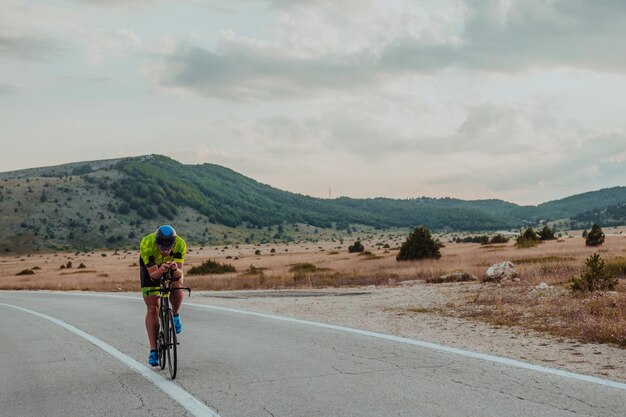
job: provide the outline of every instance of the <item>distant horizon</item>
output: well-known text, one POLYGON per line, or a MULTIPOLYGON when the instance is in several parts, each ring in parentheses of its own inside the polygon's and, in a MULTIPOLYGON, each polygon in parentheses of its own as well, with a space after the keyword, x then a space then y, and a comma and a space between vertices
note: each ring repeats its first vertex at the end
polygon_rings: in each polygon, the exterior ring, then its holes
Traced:
POLYGON ((423 195, 408 197, 392 197, 379 195, 363 196, 356 196, 344 195, 328 197, 311 195, 296 191, 286 190, 271 184, 260 181, 253 177, 240 172, 230 167, 220 164, 211 162, 189 163, 183 162, 166 155, 156 154, 142 154, 131 156, 122 156, 116 157, 65 162, 46 165, 35 166, 6 171, 0 171, 0 175, 5 174, 22 171, 51 168, 67 165, 84 163, 108 161, 146 157, 153 155, 168 157, 184 165, 201 165, 205 163, 216 165, 235 171, 237 173, 253 180, 283 191, 304 195, 315 198, 326 199, 335 199, 344 197, 355 199, 370 199, 381 198, 398 200, 409 199, 429 198, 436 199, 443 199, 447 198, 468 201, 497 200, 521 206, 536 206, 565 198, 587 193, 608 189, 622 187, 626 185, 618 185, 583 191, 572 194, 561 196, 535 204, 521 204, 513 201, 509 201, 499 198, 475 198, 471 199, 459 198, 451 195, 443 196, 433 196, 423 195))

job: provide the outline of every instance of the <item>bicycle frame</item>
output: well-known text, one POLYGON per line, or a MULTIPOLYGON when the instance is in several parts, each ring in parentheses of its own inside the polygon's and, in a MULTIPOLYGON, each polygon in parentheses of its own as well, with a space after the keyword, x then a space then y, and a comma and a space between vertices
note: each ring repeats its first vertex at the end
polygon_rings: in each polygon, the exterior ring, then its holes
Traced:
POLYGON ((171 378, 175 380, 177 369, 177 360, 176 345, 178 345, 177 339, 173 327, 173 312, 170 307, 169 296, 173 291, 182 290, 186 290, 190 296, 191 290, 189 287, 178 287, 172 288, 172 271, 168 270, 160 279, 160 285, 158 290, 149 291, 154 293, 158 292, 160 297, 159 318, 160 329, 157 338, 157 348, 159 352, 159 365, 163 370, 168 363, 171 378))

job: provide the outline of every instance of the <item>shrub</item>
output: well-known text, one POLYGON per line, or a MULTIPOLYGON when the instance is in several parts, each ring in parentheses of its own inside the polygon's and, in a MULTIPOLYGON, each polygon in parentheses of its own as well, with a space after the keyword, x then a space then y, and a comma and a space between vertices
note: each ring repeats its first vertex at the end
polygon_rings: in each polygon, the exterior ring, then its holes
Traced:
POLYGON ((588 232, 589 231, 585 230, 582 232, 582 236, 583 238, 587 238, 588 234, 588 232))
POLYGON ((539 243, 540 239, 538 235, 536 234, 530 225, 516 240, 516 247, 523 248, 535 246, 539 243))
POLYGON ((251 264, 248 269, 244 272, 244 275, 252 275, 263 274, 263 271, 267 269, 267 268, 260 267, 258 268, 254 266, 251 264))
POLYGON ((255 255, 261 255, 261 251, 258 249, 256 250, 255 251, 255 255))
POLYGON ((605 262, 601 258, 599 254, 595 253, 585 260, 586 269, 582 275, 573 277, 570 281, 570 287, 573 291, 586 292, 592 292, 598 290, 614 290, 618 282, 615 276, 615 273, 607 268, 605 262))
POLYGON ((79 266, 78 265, 78 269, 82 269, 86 268, 86 265, 85 264, 81 262, 79 266))
POLYGON ((130 205, 126 202, 122 202, 118 207, 118 213, 121 214, 126 214, 130 213, 130 205))
POLYGON ((406 240, 401 246, 400 251, 396 257, 397 260, 408 260, 428 258, 435 258, 437 259, 441 257, 438 244, 432 238, 430 230, 424 227, 416 227, 406 240))
POLYGON ((489 242, 491 244, 507 243, 509 240, 509 238, 504 236, 500 234, 496 234, 498 235, 493 236, 489 242))
POLYGON ((314 264, 308 263, 297 263, 292 266, 289 270, 291 272, 314 272, 318 269, 314 264))
POLYGON ((363 252, 365 248, 364 247, 360 241, 355 241, 354 244, 349 246, 348 249, 349 253, 354 253, 363 252))
POLYGON ((555 238, 554 232, 551 229, 548 225, 545 225, 541 231, 539 232, 539 236, 542 241, 549 240, 554 240, 555 238))
POLYGON ((198 266, 189 269, 188 274, 192 275, 222 274, 225 273, 236 272, 235 267, 229 264, 223 264, 209 259, 198 266))
POLYGON ((479 243, 483 245, 489 243, 489 239, 487 235, 479 235, 475 236, 467 236, 463 238, 457 237, 453 240, 454 242, 459 243, 479 243))
POLYGON ((24 269, 16 274, 16 276, 27 275, 34 275, 35 273, 35 272, 29 269, 24 269))
POLYGON ((586 246, 598 246, 604 243, 605 236, 602 230, 598 225, 594 223, 591 229, 587 235, 585 242, 586 246))

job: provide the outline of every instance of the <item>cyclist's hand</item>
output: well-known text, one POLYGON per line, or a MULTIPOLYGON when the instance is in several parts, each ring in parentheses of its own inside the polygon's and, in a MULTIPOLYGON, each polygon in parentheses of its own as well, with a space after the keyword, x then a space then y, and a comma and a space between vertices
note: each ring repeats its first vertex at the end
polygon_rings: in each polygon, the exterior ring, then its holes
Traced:
POLYGON ((178 266, 176 262, 172 262, 170 263, 169 264, 169 268, 170 268, 172 272, 177 270, 178 268, 178 266))
POLYGON ((170 267, 169 263, 163 263, 159 268, 159 272, 160 270, 161 274, 165 274, 170 268, 170 267))

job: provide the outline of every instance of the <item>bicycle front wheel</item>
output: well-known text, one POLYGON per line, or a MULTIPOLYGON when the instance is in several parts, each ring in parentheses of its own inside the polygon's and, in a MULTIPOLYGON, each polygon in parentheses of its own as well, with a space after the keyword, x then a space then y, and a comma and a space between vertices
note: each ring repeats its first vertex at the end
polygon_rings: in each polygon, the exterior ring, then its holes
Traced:
POLYGON ((167 339, 167 333, 164 331, 167 327, 167 318, 165 314, 160 314, 160 329, 157 338, 157 344, 159 364, 160 368, 164 369, 166 365, 166 361, 167 339))
POLYGON ((174 325, 173 314, 171 310, 168 310, 166 316, 167 327, 165 327, 166 338, 167 348, 167 361, 170 374, 172 380, 175 379, 177 371, 177 339, 174 325))

